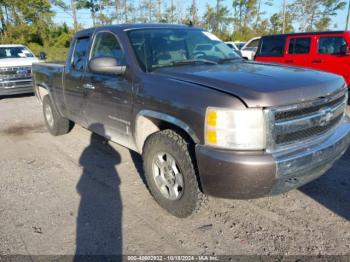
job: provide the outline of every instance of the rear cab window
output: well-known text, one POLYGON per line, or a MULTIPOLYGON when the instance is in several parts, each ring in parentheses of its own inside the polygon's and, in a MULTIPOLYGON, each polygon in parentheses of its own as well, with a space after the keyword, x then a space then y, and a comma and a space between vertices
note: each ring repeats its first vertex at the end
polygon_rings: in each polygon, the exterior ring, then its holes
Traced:
POLYGON ((347 45, 346 41, 344 37, 345 36, 320 36, 318 40, 318 45, 317 50, 318 54, 329 55, 336 55, 341 53, 342 47, 347 45))
POLYGON ((272 37, 263 37, 260 42, 259 51, 257 55, 260 56, 269 56, 280 57, 284 55, 285 46, 286 38, 285 36, 276 36, 272 37))
POLYGON ((309 54, 311 49, 311 38, 309 37, 299 37, 297 38, 290 38, 288 48, 288 54, 296 54, 294 55, 301 54, 309 54))
POLYGON ((71 68, 78 71, 84 71, 86 65, 87 59, 90 39, 87 35, 87 37, 81 37, 76 39, 74 45, 74 50, 71 59, 71 68))

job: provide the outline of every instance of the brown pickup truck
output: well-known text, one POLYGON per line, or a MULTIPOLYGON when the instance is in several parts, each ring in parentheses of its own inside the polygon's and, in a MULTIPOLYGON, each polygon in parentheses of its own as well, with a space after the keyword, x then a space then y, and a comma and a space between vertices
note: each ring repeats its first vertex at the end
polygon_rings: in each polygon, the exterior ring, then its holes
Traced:
POLYGON ((333 74, 291 67, 244 61, 214 35, 201 29, 184 26, 157 24, 129 24, 93 28, 81 31, 75 35, 65 64, 37 63, 33 65, 33 81, 36 93, 43 105, 44 116, 48 130, 54 135, 61 135, 69 132, 75 123, 143 155, 144 170, 149 190, 160 205, 171 213, 179 217, 186 217, 198 208, 205 194, 227 198, 253 198, 276 194, 296 188, 318 177, 327 171, 346 150, 350 142, 350 123, 345 111, 348 93, 344 79, 333 74))

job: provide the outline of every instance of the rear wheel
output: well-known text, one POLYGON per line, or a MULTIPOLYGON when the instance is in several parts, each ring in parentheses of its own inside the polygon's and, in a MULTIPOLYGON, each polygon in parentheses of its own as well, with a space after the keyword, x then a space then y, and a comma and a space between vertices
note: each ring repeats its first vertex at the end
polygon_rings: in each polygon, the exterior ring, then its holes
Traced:
POLYGON ((143 152, 144 167, 147 185, 154 199, 165 209, 170 213, 178 217, 187 217, 199 209, 205 197, 199 188, 195 165, 190 153, 191 145, 184 140, 179 134, 171 130, 165 130, 152 135, 146 140, 143 152))
POLYGON ((73 122, 65 118, 63 118, 53 106, 51 101, 48 95, 46 95, 43 100, 43 111, 45 123, 47 128, 50 133, 51 134, 55 136, 61 135, 69 133, 72 128, 73 128, 74 124, 73 122))

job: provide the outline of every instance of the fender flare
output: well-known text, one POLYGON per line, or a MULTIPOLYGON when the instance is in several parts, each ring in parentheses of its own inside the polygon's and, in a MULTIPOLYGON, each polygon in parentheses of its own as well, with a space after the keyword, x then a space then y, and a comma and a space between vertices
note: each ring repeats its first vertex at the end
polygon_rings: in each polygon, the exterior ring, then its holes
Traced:
POLYGON ((144 141, 137 141, 139 136, 138 132, 139 130, 138 124, 140 117, 144 117, 150 120, 151 119, 162 120, 160 121, 166 122, 178 127, 179 128, 185 132, 196 144, 200 143, 200 141, 198 137, 190 126, 178 118, 168 114, 152 110, 142 110, 136 115, 135 126, 135 136, 136 144, 140 151, 141 152, 142 151, 142 147, 147 136, 149 135, 153 133, 154 132, 151 132, 145 137, 142 139, 140 139, 144 141))

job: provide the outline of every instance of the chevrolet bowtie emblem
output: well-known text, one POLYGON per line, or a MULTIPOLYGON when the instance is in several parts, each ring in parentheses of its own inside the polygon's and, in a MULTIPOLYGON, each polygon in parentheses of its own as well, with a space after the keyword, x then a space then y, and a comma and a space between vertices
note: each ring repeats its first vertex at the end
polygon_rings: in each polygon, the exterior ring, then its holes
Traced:
POLYGON ((324 110, 324 115, 320 118, 319 123, 320 126, 325 126, 333 117, 333 112, 324 110))

